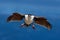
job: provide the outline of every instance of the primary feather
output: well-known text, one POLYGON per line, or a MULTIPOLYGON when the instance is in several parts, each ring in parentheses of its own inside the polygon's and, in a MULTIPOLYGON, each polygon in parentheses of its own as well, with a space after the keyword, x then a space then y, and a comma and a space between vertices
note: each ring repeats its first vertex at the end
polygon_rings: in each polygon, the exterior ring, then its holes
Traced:
POLYGON ((47 20, 47 19, 43 17, 38 17, 40 18, 35 17, 34 19, 35 23, 36 23, 43 26, 48 27, 46 28, 51 29, 51 25, 47 20))
POLYGON ((15 20, 19 21, 23 19, 24 16, 18 13, 13 13, 13 15, 12 15, 7 18, 7 22, 11 21, 12 19, 14 21, 15 20))

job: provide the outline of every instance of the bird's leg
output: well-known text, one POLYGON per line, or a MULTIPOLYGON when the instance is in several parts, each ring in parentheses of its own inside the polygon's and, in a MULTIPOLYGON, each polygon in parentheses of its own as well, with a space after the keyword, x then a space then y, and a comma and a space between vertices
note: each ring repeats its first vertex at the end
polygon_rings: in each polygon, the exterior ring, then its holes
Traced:
POLYGON ((24 23, 20 25, 23 27, 26 25, 24 23))
POLYGON ((35 29, 35 27, 36 26, 32 25, 32 28, 35 29))

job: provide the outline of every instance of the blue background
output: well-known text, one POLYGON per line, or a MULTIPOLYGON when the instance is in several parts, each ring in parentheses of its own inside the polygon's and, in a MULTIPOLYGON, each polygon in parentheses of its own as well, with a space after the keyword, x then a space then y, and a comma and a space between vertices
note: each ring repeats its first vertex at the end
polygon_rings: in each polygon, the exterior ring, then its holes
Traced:
POLYGON ((0 0, 0 40, 60 40, 60 0, 0 0), (52 25, 52 29, 50 31, 47 29, 43 27, 36 24, 36 26, 35 24, 36 30, 33 30, 31 26, 27 27, 29 28, 24 28, 20 27, 20 24, 24 22, 23 21, 19 22, 11 22, 7 23, 6 21, 8 17, 9 16, 14 12, 18 12, 22 14, 30 14, 28 13, 38 16, 42 16, 47 18, 48 20, 52 25))

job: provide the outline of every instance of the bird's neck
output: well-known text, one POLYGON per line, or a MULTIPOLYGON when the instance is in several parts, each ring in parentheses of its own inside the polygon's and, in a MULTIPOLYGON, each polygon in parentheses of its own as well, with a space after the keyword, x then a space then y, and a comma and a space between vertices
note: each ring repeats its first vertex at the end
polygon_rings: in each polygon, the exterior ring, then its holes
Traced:
POLYGON ((28 20, 33 20, 34 18, 34 16, 31 16, 25 15, 25 19, 28 20))

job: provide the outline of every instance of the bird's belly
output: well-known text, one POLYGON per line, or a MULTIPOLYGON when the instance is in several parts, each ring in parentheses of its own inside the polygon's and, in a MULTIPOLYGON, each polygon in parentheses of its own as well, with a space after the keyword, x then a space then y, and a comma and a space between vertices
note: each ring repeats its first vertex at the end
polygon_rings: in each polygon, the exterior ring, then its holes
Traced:
POLYGON ((32 20, 25 20, 25 23, 29 25, 30 24, 34 21, 32 20))

